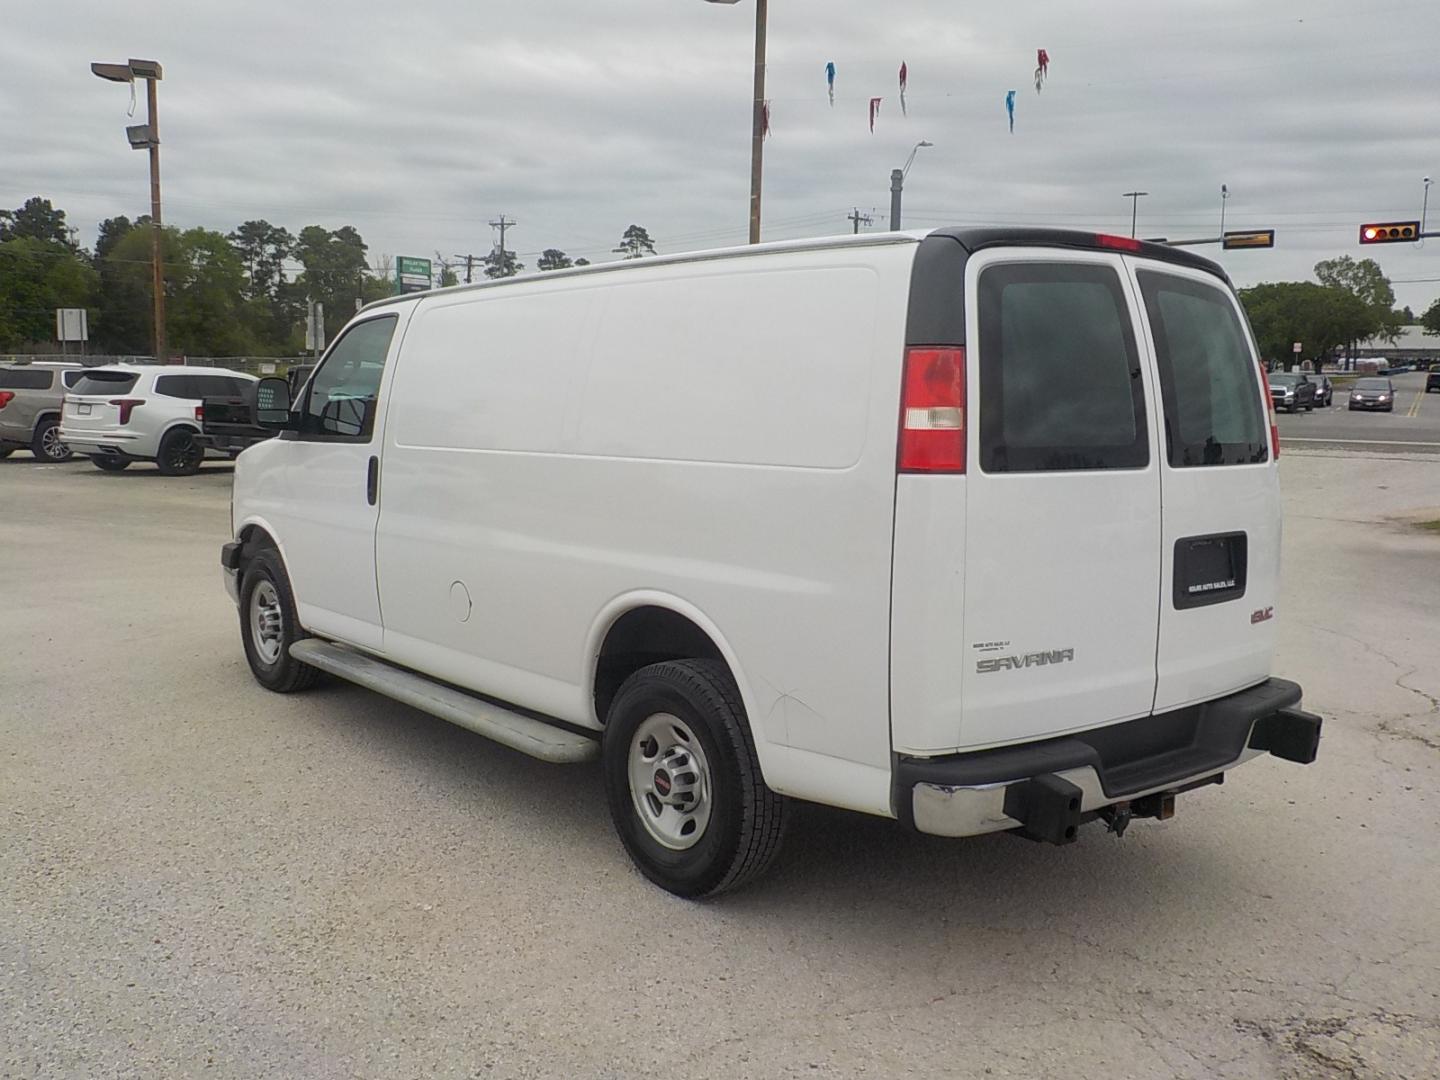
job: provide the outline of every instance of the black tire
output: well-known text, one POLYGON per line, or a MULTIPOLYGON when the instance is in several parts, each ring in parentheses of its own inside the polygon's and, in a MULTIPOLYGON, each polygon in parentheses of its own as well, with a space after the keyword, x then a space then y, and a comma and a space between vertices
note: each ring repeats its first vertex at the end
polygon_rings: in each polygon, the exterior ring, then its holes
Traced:
POLYGON ((1315 406, 1312 404, 1304 406, 1305 411, 1313 411, 1315 406))
POLYGON ((95 466, 103 471, 110 472, 119 472, 127 468, 131 463, 131 459, 102 455, 93 455, 90 459, 95 466))
POLYGON ((10 445, 0 445, 0 460, 3 460, 7 458, 18 448, 10 445))
POLYGON ((189 476, 198 472, 205 455, 204 449, 196 439, 192 430, 187 428, 174 428, 162 437, 157 454, 156 465, 163 476, 189 476))
POLYGON ((709 660, 664 661, 641 669, 623 682, 610 708, 602 743, 602 766, 611 818, 631 859, 646 878, 667 891, 685 898, 709 897, 741 886, 763 873, 780 849, 787 815, 787 800, 771 791, 764 783, 744 709, 733 681, 723 664, 709 660), (699 839, 683 850, 672 850, 658 841, 640 816, 629 778, 631 743, 641 725, 661 713, 680 719, 697 736, 709 767, 710 817, 699 839))
POLYGON ((72 458, 73 452, 58 437, 59 421, 53 416, 42 419, 37 425, 33 434, 31 445, 31 452, 36 459, 54 463, 66 462, 72 458))
POLYGON ((289 648, 292 643, 309 636, 299 624, 288 577, 275 549, 263 549, 241 566, 239 615, 242 641, 248 663, 256 680, 267 689, 279 693, 289 693, 305 689, 314 683, 321 671, 290 657, 289 648), (278 605, 278 654, 268 657, 264 654, 274 651, 272 642, 257 642, 252 610, 256 593, 268 587, 278 605))

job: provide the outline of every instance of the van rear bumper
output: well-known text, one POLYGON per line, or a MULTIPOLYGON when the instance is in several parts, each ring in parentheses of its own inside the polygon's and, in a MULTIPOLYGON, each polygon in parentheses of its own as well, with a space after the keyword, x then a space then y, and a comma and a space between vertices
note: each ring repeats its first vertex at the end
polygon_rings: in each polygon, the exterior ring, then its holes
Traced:
POLYGON ((1078 826, 1108 808, 1123 806, 1126 816, 1164 816, 1165 799, 1177 791, 1221 781, 1226 770, 1263 753, 1307 765, 1315 759, 1322 719, 1297 707, 1303 693, 1297 683, 1271 678, 1261 684, 1206 703, 1059 738, 972 753, 930 758, 898 756, 893 770, 896 817, 924 833, 954 837, 1017 829, 1031 838, 1066 844, 1074 839, 1078 826))

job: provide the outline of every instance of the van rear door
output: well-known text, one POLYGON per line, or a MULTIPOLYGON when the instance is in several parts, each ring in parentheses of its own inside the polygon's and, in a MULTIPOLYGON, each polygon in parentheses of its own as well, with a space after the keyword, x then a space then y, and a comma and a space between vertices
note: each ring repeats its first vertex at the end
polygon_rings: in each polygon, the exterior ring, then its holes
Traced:
POLYGON ((1268 392, 1237 296, 1225 283, 1211 274, 1154 261, 1126 258, 1146 315, 1145 340, 1154 358, 1160 389, 1157 424, 1165 434, 1160 473, 1163 508, 1162 576, 1154 710, 1159 712, 1210 699, 1257 683, 1270 675, 1275 639, 1274 614, 1278 600, 1281 510, 1278 477, 1267 420, 1268 392))
POLYGON ((1154 700, 1161 541, 1159 450, 1150 403, 1155 393, 1131 276, 1119 254, 1019 247, 987 251, 971 259, 967 274, 967 355, 970 432, 965 501, 963 705, 957 745, 971 747, 1022 741, 1147 715, 1154 700))

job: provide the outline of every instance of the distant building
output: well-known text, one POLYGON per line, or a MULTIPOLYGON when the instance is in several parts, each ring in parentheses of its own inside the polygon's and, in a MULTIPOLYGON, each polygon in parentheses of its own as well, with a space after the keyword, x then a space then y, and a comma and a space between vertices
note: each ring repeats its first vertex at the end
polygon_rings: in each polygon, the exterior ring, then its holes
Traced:
POLYGON ((1384 357, 1391 360, 1408 361, 1440 357, 1440 336, 1427 334, 1424 327, 1418 324, 1402 326, 1394 343, 1378 338, 1360 342, 1354 354, 1357 358, 1374 357, 1384 357))

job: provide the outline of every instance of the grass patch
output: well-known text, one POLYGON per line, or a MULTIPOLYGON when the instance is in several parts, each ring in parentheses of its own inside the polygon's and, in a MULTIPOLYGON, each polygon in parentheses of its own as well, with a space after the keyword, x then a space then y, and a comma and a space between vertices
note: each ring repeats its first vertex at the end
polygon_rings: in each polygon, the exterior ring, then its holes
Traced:
POLYGON ((1440 520, 1417 522, 1417 527, 1424 530, 1440 534, 1440 520))

